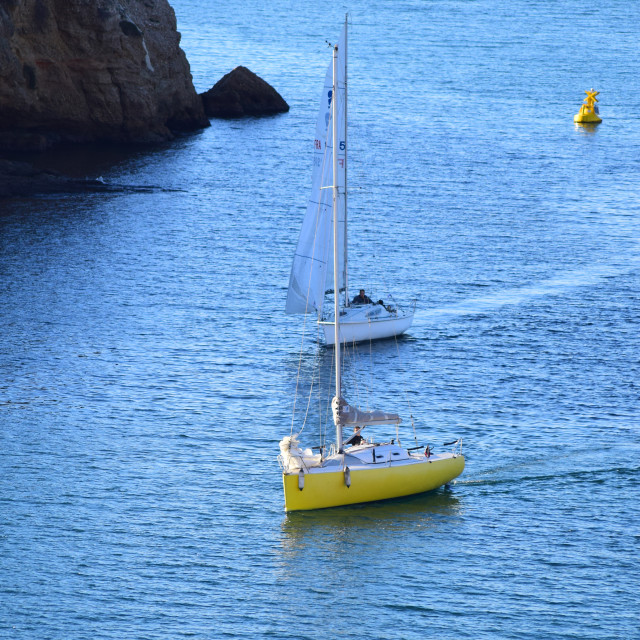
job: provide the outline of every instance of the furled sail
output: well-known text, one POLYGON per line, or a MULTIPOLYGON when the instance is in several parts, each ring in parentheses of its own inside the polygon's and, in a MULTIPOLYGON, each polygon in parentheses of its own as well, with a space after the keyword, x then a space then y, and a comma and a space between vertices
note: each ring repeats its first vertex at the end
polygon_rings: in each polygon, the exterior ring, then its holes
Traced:
MULTIPOLYGON (((332 116, 333 71, 330 63, 325 79, 315 133, 312 180, 312 190, 301 229, 290 275, 285 311, 291 314, 316 312, 320 318, 326 289, 332 288, 333 278, 333 246, 332 237, 333 215, 333 167, 332 116)), ((346 87, 345 83, 346 71, 346 23, 338 44, 338 85, 337 108, 338 153, 337 162, 339 241, 339 264, 343 265, 339 280, 339 288, 345 287, 344 262, 345 206, 346 146, 346 87)))
POLYGON ((363 411, 349 405, 344 398, 333 397, 332 406, 334 422, 337 425, 348 426, 346 425, 356 426, 400 424, 402 419, 397 414, 384 412, 378 410, 370 411, 363 411))

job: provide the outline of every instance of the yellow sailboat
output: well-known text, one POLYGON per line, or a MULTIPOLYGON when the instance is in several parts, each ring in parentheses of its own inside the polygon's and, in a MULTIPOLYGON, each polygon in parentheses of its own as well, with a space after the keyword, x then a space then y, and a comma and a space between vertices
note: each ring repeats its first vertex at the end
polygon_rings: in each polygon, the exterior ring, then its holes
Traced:
MULTIPOLYGON (((279 461, 282 469, 285 504, 285 511, 309 510, 389 499, 430 491, 446 484, 461 474, 466 462, 461 452, 461 439, 447 444, 453 448, 445 453, 432 453, 428 447, 423 452, 422 447, 409 449, 403 447, 393 439, 381 442, 363 437, 362 429, 382 425, 397 425, 402 421, 397 414, 380 411, 363 411, 349 405, 342 396, 341 381, 341 353, 339 296, 335 295, 335 396, 332 402, 332 410, 336 431, 336 443, 327 451, 323 448, 315 455, 311 449, 301 447, 296 434, 281 439, 279 461), (342 430, 352 426, 355 433, 345 440, 342 430)), ((340 186, 337 179, 338 149, 344 148, 346 142, 338 139, 337 130, 338 110, 345 107, 339 103, 344 93, 338 90, 338 72, 339 46, 333 46, 332 85, 330 93, 332 126, 327 128, 327 140, 322 142, 331 152, 333 164, 333 221, 333 253, 334 291, 339 291, 339 236, 338 205, 340 186)), ((346 41, 346 24, 339 43, 346 41)))
POLYGON ((574 117, 574 123, 591 123, 593 124, 602 122, 602 120, 599 116, 599 110, 597 104, 598 100, 595 98, 600 93, 592 88, 591 90, 586 90, 587 98, 585 98, 583 103, 580 108, 579 112, 574 117))

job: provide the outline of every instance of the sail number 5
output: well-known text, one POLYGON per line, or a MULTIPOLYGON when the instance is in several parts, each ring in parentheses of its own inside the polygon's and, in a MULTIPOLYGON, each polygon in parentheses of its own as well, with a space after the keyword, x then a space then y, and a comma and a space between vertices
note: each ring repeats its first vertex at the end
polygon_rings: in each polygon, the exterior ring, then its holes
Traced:
MULTIPOLYGON (((314 141, 314 148, 318 150, 322 150, 322 143, 320 140, 316 139, 314 141)), ((339 146, 340 151, 344 151, 346 147, 346 145, 345 141, 340 141, 339 146)))

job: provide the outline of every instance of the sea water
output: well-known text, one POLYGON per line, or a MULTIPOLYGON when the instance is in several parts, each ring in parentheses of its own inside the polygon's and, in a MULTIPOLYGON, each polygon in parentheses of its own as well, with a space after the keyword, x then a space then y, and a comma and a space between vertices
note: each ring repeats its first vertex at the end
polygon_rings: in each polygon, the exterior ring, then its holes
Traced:
POLYGON ((348 4, 174 1, 178 24, 197 90, 204 91, 235 66, 245 65, 272 84, 292 107, 289 113, 272 118, 213 121, 210 128, 153 149, 61 152, 38 160, 119 187, 112 193, 10 199, 0 202, 0 637, 10 639, 359 638, 639 638, 640 446, 640 140, 638 55, 640 4, 521 0, 357 1, 348 4), (417 298, 416 321, 406 337, 346 350, 344 393, 353 402, 402 414, 401 442, 444 450, 443 443, 462 437, 467 469, 447 490, 384 503, 285 515, 277 443, 294 430, 307 446, 332 437, 332 425, 323 400, 331 394, 332 351, 318 345, 314 318, 283 315, 289 269, 309 190, 315 119, 324 74, 347 10, 349 14, 350 277, 353 288, 402 304, 417 298), (602 124, 590 128, 574 125, 573 116, 591 87, 599 91, 602 124))

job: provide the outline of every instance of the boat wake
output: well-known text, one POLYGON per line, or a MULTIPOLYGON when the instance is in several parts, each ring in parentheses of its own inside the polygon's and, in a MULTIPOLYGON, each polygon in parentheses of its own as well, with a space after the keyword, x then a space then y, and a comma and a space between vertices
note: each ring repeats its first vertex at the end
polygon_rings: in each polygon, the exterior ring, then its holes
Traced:
MULTIPOLYGON (((578 466, 559 474, 556 466, 550 468, 548 459, 540 459, 532 461, 503 466, 483 471, 475 476, 459 478, 454 481, 456 485, 492 486, 501 485, 520 485, 528 483, 555 483, 559 480, 566 482, 603 484, 608 481, 635 481, 640 470, 637 466, 633 467, 622 467, 613 463, 609 465, 594 467, 589 467, 589 462, 585 460, 585 466, 578 466)), ((557 455, 557 459, 566 457, 557 455)))
POLYGON ((442 319, 452 316, 475 315, 491 312, 500 307, 525 303, 536 298, 561 294, 571 289, 596 285, 608 278, 628 273, 640 265, 640 252, 627 257, 624 264, 596 265, 582 269, 564 272, 553 277, 532 285, 507 289, 483 296, 472 298, 446 306, 422 311, 416 311, 415 318, 425 320, 442 319))

